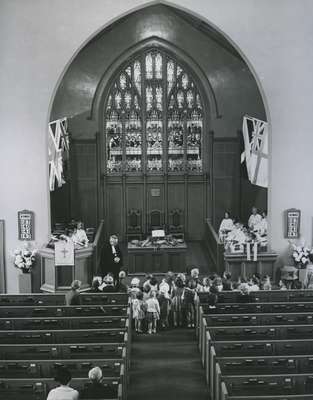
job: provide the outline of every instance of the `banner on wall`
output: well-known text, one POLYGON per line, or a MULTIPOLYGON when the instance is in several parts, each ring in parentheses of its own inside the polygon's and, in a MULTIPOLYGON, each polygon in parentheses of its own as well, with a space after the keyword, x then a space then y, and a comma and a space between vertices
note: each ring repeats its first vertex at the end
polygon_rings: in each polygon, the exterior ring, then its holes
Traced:
POLYGON ((268 123, 264 121, 248 116, 244 116, 243 121, 243 126, 242 130, 245 149, 241 156, 241 163, 246 162, 249 181, 253 184, 267 188, 269 182, 268 151, 268 123))
POLYGON ((69 142, 67 128, 67 118, 63 118, 49 123, 48 145, 49 167, 49 187, 52 192, 55 188, 55 182, 59 188, 65 183, 63 171, 64 163, 65 160, 69 151, 69 142))

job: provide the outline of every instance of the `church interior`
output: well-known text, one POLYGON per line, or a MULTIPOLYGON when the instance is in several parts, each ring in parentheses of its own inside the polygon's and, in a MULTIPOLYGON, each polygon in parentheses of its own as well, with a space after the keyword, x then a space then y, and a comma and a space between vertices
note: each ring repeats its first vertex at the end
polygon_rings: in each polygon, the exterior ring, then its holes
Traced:
POLYGON ((84 0, 3 0, 0 5, 1 98, 0 174, 2 178, 0 208, 0 398, 36 400, 116 399, 120 400, 168 398, 223 400, 313 400, 313 210, 313 180, 311 114, 313 86, 313 3, 309 0, 248 1, 244 0, 122 1, 84 0))

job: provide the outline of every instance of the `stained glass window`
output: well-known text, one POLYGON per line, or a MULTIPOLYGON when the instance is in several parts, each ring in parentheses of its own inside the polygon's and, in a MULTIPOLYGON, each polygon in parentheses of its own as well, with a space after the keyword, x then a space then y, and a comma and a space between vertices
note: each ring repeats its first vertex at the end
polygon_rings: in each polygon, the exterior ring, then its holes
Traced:
POLYGON ((161 50, 157 49, 148 49, 126 65, 116 77, 109 91, 105 105, 104 121, 106 152, 106 174, 123 174, 145 173, 152 174, 167 173, 178 174, 185 173, 198 174, 203 172, 203 107, 200 93, 190 72, 173 58, 161 50))

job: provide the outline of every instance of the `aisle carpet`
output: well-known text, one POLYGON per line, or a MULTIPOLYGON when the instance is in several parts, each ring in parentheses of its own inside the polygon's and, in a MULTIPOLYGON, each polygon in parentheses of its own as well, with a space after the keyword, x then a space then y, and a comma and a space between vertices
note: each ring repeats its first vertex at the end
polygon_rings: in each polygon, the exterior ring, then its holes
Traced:
POLYGON ((209 396, 205 383, 204 371, 200 361, 200 357, 196 342, 194 330, 184 329, 173 329, 168 331, 164 331, 153 335, 133 335, 133 339, 131 359, 130 380, 128 400, 168 400, 176 398, 178 400, 207 400, 209 396))

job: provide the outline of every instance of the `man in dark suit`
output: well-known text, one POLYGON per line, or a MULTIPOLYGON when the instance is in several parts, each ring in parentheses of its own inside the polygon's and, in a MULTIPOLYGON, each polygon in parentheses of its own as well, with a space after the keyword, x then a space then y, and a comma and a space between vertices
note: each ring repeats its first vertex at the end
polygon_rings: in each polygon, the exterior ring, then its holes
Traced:
POLYGON ((123 265, 123 260, 122 253, 118 244, 118 239, 116 235, 111 235, 108 243, 103 246, 101 256, 101 261, 99 269, 98 274, 102 276, 102 277, 109 273, 113 273, 115 283, 117 282, 121 266, 123 265))

